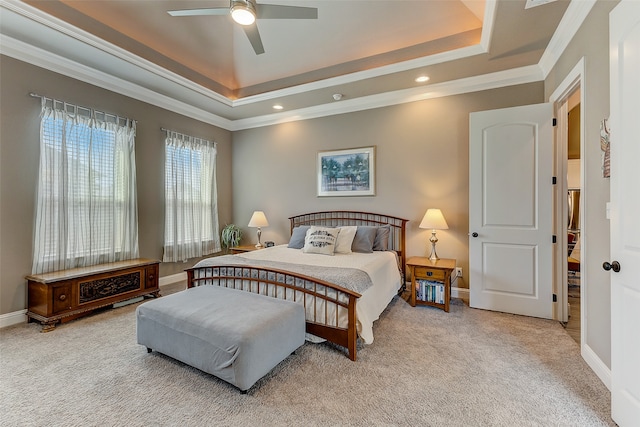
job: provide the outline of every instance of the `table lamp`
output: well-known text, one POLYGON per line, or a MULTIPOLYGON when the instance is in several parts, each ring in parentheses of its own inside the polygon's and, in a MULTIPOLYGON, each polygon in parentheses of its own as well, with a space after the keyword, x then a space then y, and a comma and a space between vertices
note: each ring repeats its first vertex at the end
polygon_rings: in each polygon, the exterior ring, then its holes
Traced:
POLYGON ((254 212, 249 222, 248 227, 257 227, 257 237, 258 241, 256 245, 255 244, 256 248, 260 248, 264 246, 261 243, 261 227, 265 227, 269 225, 266 217, 263 211, 254 211, 254 212))
POLYGON ((431 253, 429 257, 430 261, 436 261, 439 259, 436 252, 436 243, 438 240, 436 236, 436 230, 441 230, 449 228, 443 215, 440 209, 428 209, 423 218, 421 224, 420 222, 419 228, 428 229, 432 229, 432 237, 428 240, 432 243, 431 253))

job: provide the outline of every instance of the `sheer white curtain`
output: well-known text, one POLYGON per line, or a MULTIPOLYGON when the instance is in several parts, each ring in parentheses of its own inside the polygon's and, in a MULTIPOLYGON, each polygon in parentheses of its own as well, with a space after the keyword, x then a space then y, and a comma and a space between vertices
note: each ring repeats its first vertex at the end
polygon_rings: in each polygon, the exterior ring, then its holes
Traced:
POLYGON ((216 163, 217 152, 216 143, 167 130, 165 146, 165 232, 163 262, 179 262, 221 251, 219 232, 217 200, 216 163))
POLYGON ((40 158, 34 238, 34 251, 32 273, 36 274, 129 259, 138 257, 138 238, 135 151, 135 121, 103 113, 43 97, 40 130, 40 158))

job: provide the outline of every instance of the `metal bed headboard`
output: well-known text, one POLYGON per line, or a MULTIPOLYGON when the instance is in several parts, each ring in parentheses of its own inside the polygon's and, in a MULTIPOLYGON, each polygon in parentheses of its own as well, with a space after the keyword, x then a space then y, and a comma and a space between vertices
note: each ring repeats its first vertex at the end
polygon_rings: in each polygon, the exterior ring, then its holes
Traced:
POLYGON ((296 226, 313 225, 330 227, 356 225, 354 226, 371 226, 390 225, 389 248, 397 252, 400 259, 403 285, 406 273, 406 253, 405 246, 406 224, 409 220, 383 214, 354 211, 323 211, 303 214, 290 217, 290 233, 296 226))

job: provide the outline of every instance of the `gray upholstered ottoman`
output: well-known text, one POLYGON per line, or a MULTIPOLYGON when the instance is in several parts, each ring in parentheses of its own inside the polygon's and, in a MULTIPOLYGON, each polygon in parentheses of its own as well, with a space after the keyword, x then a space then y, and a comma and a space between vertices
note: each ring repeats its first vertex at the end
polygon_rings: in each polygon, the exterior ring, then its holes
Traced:
POLYGON ((226 381, 245 391, 305 342, 305 318, 304 307, 300 304, 213 285, 208 285, 189 289, 141 304, 137 309, 137 342, 147 347, 148 351, 155 350, 226 381))

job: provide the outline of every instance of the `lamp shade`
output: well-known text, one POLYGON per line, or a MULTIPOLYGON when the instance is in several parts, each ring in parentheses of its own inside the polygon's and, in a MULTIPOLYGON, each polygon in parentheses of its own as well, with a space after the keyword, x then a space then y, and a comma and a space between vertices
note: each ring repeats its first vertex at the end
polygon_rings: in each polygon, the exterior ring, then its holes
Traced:
POLYGON ((255 211, 252 216, 249 222, 248 226, 251 227, 266 227, 269 225, 266 217, 263 211, 255 211))
POLYGON ((440 209, 428 209, 423 218, 421 224, 420 222, 419 228, 437 230, 443 230, 449 228, 445 219, 440 209))

